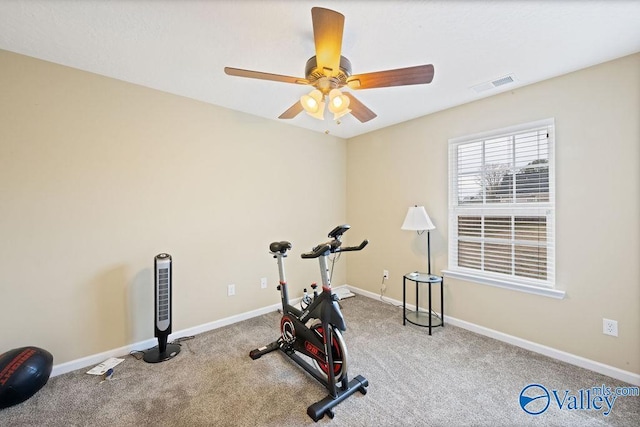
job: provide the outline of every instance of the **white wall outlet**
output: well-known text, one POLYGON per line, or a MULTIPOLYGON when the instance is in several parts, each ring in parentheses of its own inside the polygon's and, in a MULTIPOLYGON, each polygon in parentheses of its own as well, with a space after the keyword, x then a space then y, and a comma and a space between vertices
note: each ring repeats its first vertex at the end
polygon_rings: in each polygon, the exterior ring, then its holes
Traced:
POLYGON ((615 336, 616 338, 618 335, 618 325, 617 321, 604 318, 603 319, 603 333, 607 335, 615 336))
POLYGON ((235 294, 235 284, 229 284, 228 287, 228 296, 234 296, 235 294))
POLYGON ((260 279, 261 288, 264 289, 266 289, 268 284, 267 279, 268 278, 264 277, 260 279))
POLYGON ((388 279, 389 277, 389 271, 385 269, 384 271, 383 269, 383 277, 384 279, 388 279))

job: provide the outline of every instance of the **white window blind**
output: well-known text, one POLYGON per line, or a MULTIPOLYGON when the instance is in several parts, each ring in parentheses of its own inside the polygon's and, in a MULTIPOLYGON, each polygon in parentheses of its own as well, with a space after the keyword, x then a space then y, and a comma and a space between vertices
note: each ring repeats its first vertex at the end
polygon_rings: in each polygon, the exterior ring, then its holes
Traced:
POLYGON ((552 119, 467 137, 449 140, 449 205, 449 270, 483 278, 536 287, 551 288, 555 286, 555 244, 554 139, 554 123, 552 119))

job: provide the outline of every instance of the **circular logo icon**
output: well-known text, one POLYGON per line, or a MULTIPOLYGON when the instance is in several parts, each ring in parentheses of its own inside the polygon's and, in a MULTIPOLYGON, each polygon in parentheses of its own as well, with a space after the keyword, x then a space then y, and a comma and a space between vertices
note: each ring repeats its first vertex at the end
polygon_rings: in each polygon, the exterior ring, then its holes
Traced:
POLYGON ((524 387, 519 396, 519 403, 522 409, 527 413, 531 415, 538 415, 544 412, 548 409, 550 402, 550 395, 547 389, 543 386, 539 384, 531 384, 525 387, 524 387))

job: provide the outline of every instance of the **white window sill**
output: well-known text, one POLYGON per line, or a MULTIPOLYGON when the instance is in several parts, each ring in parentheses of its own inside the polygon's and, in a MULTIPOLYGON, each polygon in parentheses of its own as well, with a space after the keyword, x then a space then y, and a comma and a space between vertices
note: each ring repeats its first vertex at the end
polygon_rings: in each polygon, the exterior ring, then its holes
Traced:
POLYGON ((443 270, 444 277, 464 280, 481 284, 519 291, 536 295, 549 297, 557 299, 564 299, 565 295, 565 291, 522 284, 515 283, 497 279, 487 277, 483 277, 469 273, 447 270, 443 270))

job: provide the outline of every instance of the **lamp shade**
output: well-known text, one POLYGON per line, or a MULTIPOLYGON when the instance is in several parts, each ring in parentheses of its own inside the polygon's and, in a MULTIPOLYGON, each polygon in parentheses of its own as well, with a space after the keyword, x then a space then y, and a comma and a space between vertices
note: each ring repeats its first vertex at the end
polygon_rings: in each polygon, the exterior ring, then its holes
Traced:
POLYGON ((428 230, 432 230, 436 228, 430 219, 424 207, 425 206, 414 206, 409 208, 407 214, 401 228, 403 230, 421 231, 428 230))

